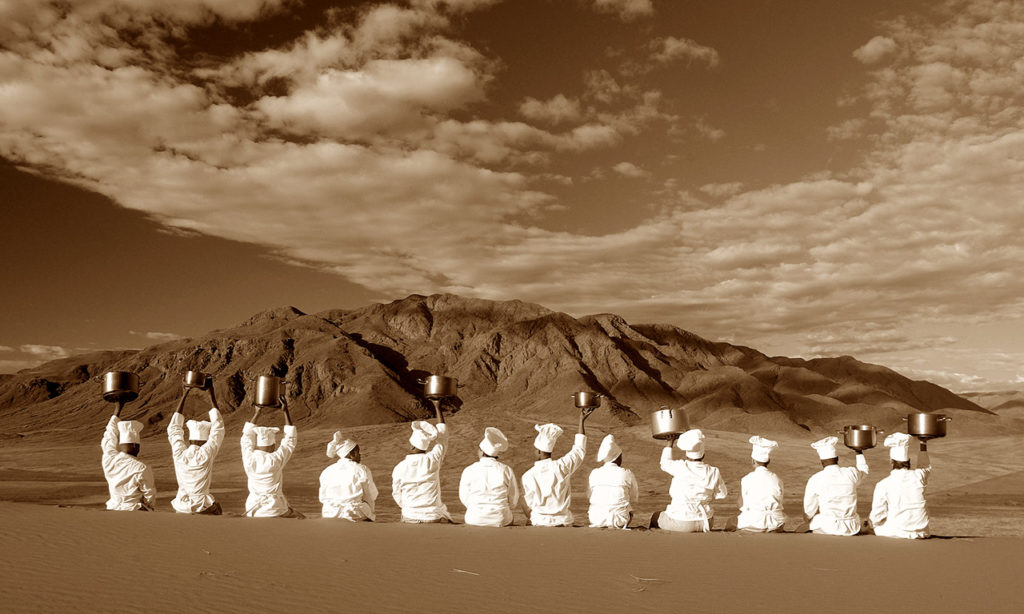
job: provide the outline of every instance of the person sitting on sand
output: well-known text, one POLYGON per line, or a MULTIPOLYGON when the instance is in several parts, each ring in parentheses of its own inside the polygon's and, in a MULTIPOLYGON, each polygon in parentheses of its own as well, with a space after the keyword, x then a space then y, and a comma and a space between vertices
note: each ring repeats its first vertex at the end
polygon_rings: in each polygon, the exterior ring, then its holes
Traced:
POLYGON ((294 452, 297 442, 297 431, 292 422, 286 400, 282 395, 280 399, 285 417, 284 436, 279 446, 277 442, 277 433, 281 430, 276 427, 255 426, 262 408, 257 406, 251 420, 244 425, 241 440, 241 447, 243 466, 247 475, 249 494, 246 501, 245 515, 252 517, 285 517, 304 518, 302 514, 292 509, 283 493, 283 470, 294 452))
POLYGON ((917 539, 929 537, 929 518, 926 505, 925 490, 931 471, 931 467, 925 440, 920 440, 917 469, 911 469, 909 455, 910 435, 903 433, 892 433, 885 439, 884 445, 889 448, 892 467, 890 475, 878 482, 875 488, 869 521, 874 528, 874 533, 879 536, 917 539))
POLYGON ((704 463, 705 452, 704 435, 699 429, 692 429, 671 440, 662 453, 660 464, 662 470, 672 476, 670 488, 671 502, 664 511, 653 513, 649 527, 681 532, 709 532, 714 511, 710 505, 711 499, 724 499, 729 492, 718 468, 704 463), (685 459, 673 460, 673 445, 685 453, 685 459))
POLYGON ((513 520, 512 508, 519 503, 519 488, 514 472, 509 466, 499 461, 498 456, 508 450, 509 444, 507 437, 497 428, 487 426, 482 440, 479 445, 479 460, 466 468, 463 472, 460 480, 459 495, 461 501, 466 508, 465 521, 468 525, 500 527, 510 525, 513 520))
POLYGON ((588 514, 591 527, 602 527, 626 529, 633 517, 632 503, 638 501, 639 487, 633 472, 622 467, 622 449, 616 444, 613 434, 608 434, 602 441, 597 454, 597 461, 604 464, 593 470, 589 475, 587 493, 590 504, 588 514))
POLYGON ((412 433, 409 439, 411 449, 405 458, 396 465, 392 473, 392 494, 395 501, 401 509, 402 522, 417 523, 451 522, 451 517, 441 497, 439 473, 448 448, 448 431, 438 403, 435 407, 436 427, 425 421, 414 421, 411 425, 412 433))
POLYGON ((585 456, 586 444, 585 421, 596 408, 582 408, 574 441, 574 445, 568 453, 556 461, 550 458, 556 442, 564 430, 556 424, 534 425, 538 434, 533 442, 538 460, 522 477, 524 501, 529 510, 530 524, 537 526, 572 526, 574 518, 570 509, 571 499, 571 476, 580 467, 585 456))
POLYGON ((210 491, 213 463, 222 445, 225 434, 225 427, 216 401, 212 378, 208 378, 205 389, 208 393, 211 405, 209 412, 210 421, 184 420, 183 409, 191 387, 186 387, 176 410, 171 419, 167 429, 178 486, 177 496, 171 502, 172 507, 179 513, 218 515, 222 513, 221 505, 216 502, 210 491), (188 427, 189 437, 186 444, 184 427, 188 427))
POLYGON ((861 528, 861 519, 857 512, 857 487, 870 470, 862 451, 856 450, 856 467, 839 467, 837 449, 838 437, 830 436, 811 444, 818 454, 823 468, 809 479, 805 489, 804 502, 804 514, 810 522, 810 530, 817 534, 824 534, 842 536, 850 536, 858 534, 861 528))
POLYGON ((143 425, 140 421, 120 421, 123 403, 118 403, 115 414, 108 421, 101 443, 102 455, 101 464, 108 486, 110 497, 106 504, 106 510, 129 511, 146 511, 153 510, 155 506, 156 490, 152 470, 137 457, 141 448, 140 435, 143 425))
POLYGON ((786 519, 783 503, 783 481, 768 468, 772 451, 779 443, 755 435, 749 439, 752 449, 751 454, 753 470, 741 479, 741 499, 740 512, 737 522, 737 529, 752 532, 782 532, 786 519))
POLYGON ((332 441, 328 444, 326 453, 329 458, 338 458, 336 462, 323 470, 320 476, 319 500, 322 504, 321 517, 326 518, 340 518, 352 521, 375 521, 375 503, 378 493, 370 469, 361 463, 361 453, 357 443, 349 439, 344 439, 339 431, 334 433, 332 441))

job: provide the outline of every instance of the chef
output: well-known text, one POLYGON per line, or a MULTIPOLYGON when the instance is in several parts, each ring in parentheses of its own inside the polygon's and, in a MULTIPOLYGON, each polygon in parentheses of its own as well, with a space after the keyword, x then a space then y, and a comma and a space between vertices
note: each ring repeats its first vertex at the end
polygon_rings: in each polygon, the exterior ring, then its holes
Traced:
POLYGON ((167 429, 178 486, 177 496, 170 503, 178 513, 218 515, 222 514, 221 506, 215 500, 210 491, 213 463, 222 445, 225 434, 224 424, 217 406, 212 378, 208 378, 205 388, 210 400, 209 420, 185 420, 183 414, 184 405, 192 387, 186 387, 176 410, 171 419, 167 429), (188 428, 188 439, 186 443, 184 427, 188 428))
POLYGON ((601 527, 626 529, 633 517, 632 504, 638 500, 638 484, 632 471, 622 467, 622 450, 617 444, 612 434, 607 434, 601 443, 597 455, 597 462, 604 463, 589 474, 587 493, 590 504, 588 514, 591 527, 601 527))
POLYGON ((320 476, 319 500, 322 504, 321 517, 326 518, 339 518, 351 521, 375 521, 375 503, 378 493, 370 469, 361 463, 361 455, 359 445, 354 441, 344 438, 339 430, 334 433, 332 441, 328 444, 326 453, 329 458, 338 458, 336 462, 323 470, 320 476))
POLYGON ((889 448, 892 467, 890 475, 878 482, 875 488, 869 521, 874 528, 874 533, 879 536, 917 539, 929 537, 929 518, 926 506, 925 491, 930 474, 931 468, 925 440, 921 440, 918 456, 918 469, 911 469, 909 454, 911 437, 904 433, 892 433, 884 441, 884 445, 889 448))
POLYGON ((522 475, 524 501, 529 511, 530 523, 536 526, 572 526, 574 518, 570 510, 571 498, 571 477, 581 465, 585 455, 586 446, 585 421, 596 408, 584 407, 581 411, 573 446, 568 453, 557 460, 551 458, 556 441, 563 434, 563 429, 556 424, 534 425, 538 434, 534 441, 537 459, 534 465, 522 475))
POLYGON ((401 509, 402 522, 411 523, 423 523, 452 522, 450 514, 441 497, 439 473, 448 448, 448 431, 438 403, 435 407, 436 426, 426 421, 414 421, 411 425, 412 432, 409 441, 411 447, 406 457, 396 465, 392 473, 392 496, 401 509))
POLYGON ((247 475, 249 494, 246 501, 245 515, 252 517, 281 517, 304 518, 302 514, 292 509, 283 493, 283 470, 294 452, 297 442, 297 431, 292 422, 285 397, 281 396, 280 399, 285 417, 284 437, 278 446, 277 441, 277 433, 281 431, 276 427, 255 426, 262 408, 256 407, 252 419, 244 425, 241 440, 241 447, 243 466, 247 475))
POLYGON ((804 504, 804 513, 810 521, 810 528, 814 533, 843 536, 850 536, 858 534, 861 528, 861 519, 857 512, 857 487, 870 470, 861 449, 856 451, 856 467, 840 467, 838 463, 837 445, 838 437, 830 436, 811 444, 819 456, 823 468, 809 479, 805 489, 804 504))
POLYGON ((459 490, 459 497, 466 509, 465 521, 468 525, 500 527, 510 525, 513 519, 512 509, 519 503, 519 489, 515 475, 511 468, 498 460, 498 456, 508 450, 509 444, 507 437, 497 428, 487 427, 479 446, 479 460, 466 468, 462 473, 459 490))
POLYGON ((120 421, 123 403, 118 403, 115 414, 108 421, 101 443, 102 455, 101 464, 108 486, 110 497, 106 504, 106 510, 129 511, 146 511, 153 510, 155 505, 156 489, 152 471, 147 465, 137 458, 141 445, 140 435, 143 425, 140 421, 120 421))
POLYGON ((740 514, 737 522, 739 530, 754 532, 782 532, 786 519, 783 503, 783 482, 775 473, 768 469, 771 453, 778 446, 777 442, 754 435, 750 439, 753 470, 741 479, 741 501, 740 514))
POLYGON ((710 503, 714 499, 724 499, 729 492, 718 468, 705 464, 705 435, 698 429, 692 429, 671 440, 663 450, 660 463, 661 469, 672 476, 670 488, 671 501, 665 511, 652 514, 650 527, 681 532, 710 532, 713 510, 710 503), (673 460, 673 444, 686 455, 684 459, 673 460))

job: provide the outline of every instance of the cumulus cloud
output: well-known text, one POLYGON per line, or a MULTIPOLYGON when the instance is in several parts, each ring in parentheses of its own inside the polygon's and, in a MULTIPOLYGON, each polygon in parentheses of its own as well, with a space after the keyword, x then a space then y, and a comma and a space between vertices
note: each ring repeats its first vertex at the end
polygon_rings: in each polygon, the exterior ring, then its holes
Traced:
MULTIPOLYGON (((575 313, 614 310, 636 321, 671 321, 706 335, 755 345, 803 334, 799 351, 845 353, 942 346, 942 334, 919 339, 898 332, 908 323, 991 322, 1024 316, 1024 288, 1014 272, 1024 258, 1020 232, 1024 225, 1024 114, 1019 99, 1022 8, 979 2, 968 13, 939 8, 939 18, 930 22, 896 21, 881 28, 899 51, 868 67, 864 115, 836 128, 834 138, 865 134, 874 148, 862 163, 841 176, 823 172, 790 183, 749 188, 737 181, 709 184, 659 203, 658 213, 628 228, 597 236, 551 231, 523 222, 560 202, 536 186, 552 180, 552 157, 612 148, 654 126, 676 125, 658 93, 599 70, 586 73, 580 94, 541 99, 518 96, 520 120, 472 116, 498 74, 492 61, 449 34, 451 11, 479 9, 480 3, 424 2, 373 5, 345 22, 218 65, 183 66, 168 40, 204 20, 262 14, 272 3, 184 3, 157 20, 158 5, 95 1, 60 12, 7 3, 0 27, 0 155, 103 193, 174 228, 265 245, 280 256, 332 271, 385 295, 445 291, 488 298, 521 298, 575 313), (238 100, 234 89, 244 88, 252 99, 238 100), (48 32, 45 43, 30 33, 48 32)), ((726 134, 703 118, 692 118, 682 128, 691 135, 718 141, 726 134)), ((678 59, 712 64, 711 55, 676 45, 678 59)), ((617 174, 645 171, 624 161, 617 174)))
POLYGON ((868 65, 877 63, 893 53, 897 48, 897 42, 891 38, 884 36, 876 36, 867 43, 853 52, 854 58, 863 63, 868 65))
POLYGON ((161 332, 155 332, 151 331, 147 332, 142 332, 132 330, 128 331, 130 335, 138 336, 150 340, 158 342, 174 341, 183 337, 175 333, 161 332))
POLYGON ((29 354, 42 360, 51 360, 55 359, 66 358, 72 355, 71 350, 60 346, 33 344, 25 344, 20 346, 20 351, 24 353, 29 354))
POLYGON ((612 167, 612 170, 616 173, 622 176, 632 178, 645 178, 650 176, 649 172, 639 167, 632 163, 623 161, 617 164, 612 167))
POLYGON ((654 8, 651 0, 591 0, 592 6, 599 12, 609 14, 614 14, 624 21, 632 21, 644 17, 648 17, 654 15, 654 8))
POLYGON ((720 60, 718 52, 713 48, 698 43, 690 39, 672 37, 671 36, 653 40, 649 45, 652 60, 659 63, 668 63, 678 61, 684 61, 690 64, 696 62, 704 64, 711 68, 717 67, 720 60))

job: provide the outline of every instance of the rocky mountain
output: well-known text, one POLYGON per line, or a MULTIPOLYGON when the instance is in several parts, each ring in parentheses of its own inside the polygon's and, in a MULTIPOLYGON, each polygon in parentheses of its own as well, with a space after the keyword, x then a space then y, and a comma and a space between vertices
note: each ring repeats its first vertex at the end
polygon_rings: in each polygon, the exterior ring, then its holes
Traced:
POLYGON ((495 302, 449 295, 413 296, 387 304, 310 314, 288 307, 262 312, 235 327, 132 351, 105 352, 55 361, 0 380, 0 432, 8 436, 44 430, 52 437, 78 438, 87 424, 90 438, 111 407, 100 399, 100 385, 94 378, 111 369, 139 373, 143 392, 125 411, 129 416, 160 426, 175 406, 184 370, 197 369, 214 374, 223 410, 248 415, 255 391, 254 380, 263 373, 285 377, 294 415, 300 424, 351 426, 404 421, 428 415, 430 406, 422 396, 419 379, 433 372, 458 378, 459 397, 447 402, 451 411, 498 412, 536 419, 569 421, 576 412, 569 395, 581 389, 604 393, 612 421, 636 425, 661 406, 685 409, 691 424, 725 430, 827 430, 850 422, 896 423, 901 414, 953 408, 989 414, 980 406, 932 383, 910 380, 889 369, 847 357, 806 360, 768 356, 749 348, 710 341, 676 327, 656 324, 632 325, 617 315, 601 314, 578 318, 520 301, 495 302))

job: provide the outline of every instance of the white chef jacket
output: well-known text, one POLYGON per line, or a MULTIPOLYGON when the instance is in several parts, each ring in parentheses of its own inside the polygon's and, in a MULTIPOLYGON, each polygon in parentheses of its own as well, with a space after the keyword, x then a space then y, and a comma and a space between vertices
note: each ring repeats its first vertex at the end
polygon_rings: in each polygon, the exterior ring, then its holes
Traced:
POLYGON ((925 491, 931 470, 930 465, 919 469, 893 469, 889 476, 878 482, 874 491, 870 520, 876 535, 891 537, 914 538, 924 538, 929 536, 929 518, 926 506, 925 491))
POLYGON ((585 456, 586 444, 586 435, 576 433, 574 440, 574 445, 567 454, 557 460, 549 458, 536 461, 533 467, 526 471, 522 478, 524 500, 531 511, 530 522, 536 526, 564 526, 572 524, 574 517, 570 510, 571 498, 571 476, 580 466, 585 456))
POLYGON ((712 499, 722 499, 727 496, 728 490, 718 468, 706 464, 702 461, 684 459, 672 460, 672 447, 665 447, 662 452, 660 466, 663 471, 673 476, 670 487, 671 502, 663 513, 678 521, 700 521, 704 523, 704 532, 710 531, 710 521, 714 513, 710 503, 712 499))
POLYGON ((856 454, 856 467, 841 467, 837 465, 829 465, 811 477, 806 486, 804 500, 804 514, 811 518, 809 529, 832 535, 848 536, 858 534, 861 528, 861 519, 857 511, 857 487, 861 481, 869 472, 867 462, 862 454, 856 454))
POLYGON ((519 503, 519 488, 514 473, 510 467, 491 457, 483 457, 478 461, 469 466, 463 471, 460 482, 459 495, 461 501, 466 508, 465 522, 470 525, 499 527, 511 524, 513 519, 512 508, 519 503))
POLYGON ((118 451, 119 432, 117 424, 121 421, 118 417, 112 415, 106 427, 101 443, 102 455, 101 464, 108 486, 110 497, 106 504, 107 510, 131 511, 142 509, 151 509, 155 507, 156 490, 152 471, 147 465, 133 455, 118 451))
POLYGON ((208 440, 201 445, 189 445, 185 437, 184 428, 185 419, 181 413, 174 413, 167 429, 178 486, 177 497, 170 502, 172 506, 178 513, 197 513, 213 505, 215 500, 210 491, 213 463, 224 441, 225 431, 223 420, 217 408, 212 408, 209 413, 211 428, 208 440))
POLYGON ((441 498, 439 473, 448 447, 448 435, 446 423, 437 424, 438 436, 429 452, 409 454, 396 465, 392 473, 392 496, 401 509, 403 519, 424 522, 438 521, 442 518, 451 519, 448 511, 441 498))
POLYGON ((741 530, 765 532, 776 531, 784 525, 786 520, 783 503, 783 481, 765 466, 758 466, 741 479, 741 504, 737 528, 741 530))
POLYGON ((297 441, 297 428, 293 425, 285 425, 283 430, 284 436, 274 453, 256 450, 254 424, 247 421, 243 428, 241 443, 243 466, 247 475, 249 494, 246 501, 245 515, 256 517, 275 517, 287 513, 291 507, 283 493, 283 469, 293 454, 297 441))
POLYGON ((630 520, 631 503, 637 501, 639 493, 638 484, 632 471, 621 467, 612 462, 608 462, 594 470, 589 474, 587 493, 590 504, 588 514, 591 527, 627 528, 630 520))
POLYGON ((341 518, 352 521, 375 520, 375 503, 378 493, 370 469, 364 465, 347 458, 340 458, 333 464, 324 469, 320 476, 319 500, 322 504, 321 516, 325 518, 341 518))

